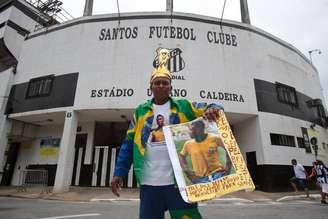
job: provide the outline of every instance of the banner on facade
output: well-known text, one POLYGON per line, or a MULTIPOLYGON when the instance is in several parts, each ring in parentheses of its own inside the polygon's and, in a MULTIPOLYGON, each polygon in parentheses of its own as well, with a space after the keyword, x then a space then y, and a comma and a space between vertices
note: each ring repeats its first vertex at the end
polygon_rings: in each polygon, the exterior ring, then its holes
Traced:
POLYGON ((51 156, 58 156, 59 147, 60 143, 60 138, 42 138, 40 142, 40 156, 44 157, 51 156))
POLYGON ((319 143, 319 132, 312 128, 311 128, 307 129, 307 130, 309 138, 309 141, 312 148, 312 151, 314 154, 317 153, 317 155, 322 156, 327 156, 326 151, 323 147, 322 144, 319 143))
POLYGON ((310 139, 308 133, 307 128, 301 127, 302 134, 304 142, 304 146, 307 153, 312 153, 311 148, 310 139))
POLYGON ((240 190, 254 190, 255 188, 242 155, 225 116, 224 112, 220 110, 218 122, 209 122, 201 118, 192 121, 187 123, 165 126, 164 129, 165 138, 178 186, 181 194, 184 200, 189 203, 207 200, 240 190))

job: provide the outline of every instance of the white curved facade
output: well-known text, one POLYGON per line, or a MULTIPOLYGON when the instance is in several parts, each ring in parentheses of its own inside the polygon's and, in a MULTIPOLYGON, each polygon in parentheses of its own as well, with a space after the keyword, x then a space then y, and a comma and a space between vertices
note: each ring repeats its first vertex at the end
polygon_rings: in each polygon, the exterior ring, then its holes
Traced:
MULTIPOLYGON (((11 184, 18 185, 20 171, 29 165, 57 165, 55 184, 59 190, 70 184, 79 185, 83 167, 93 169, 86 178, 90 180, 89 186, 106 186, 111 175, 117 145, 100 145, 94 142, 106 142, 98 133, 105 132, 110 123, 114 123, 123 130, 131 116, 134 108, 140 103, 151 97, 148 89, 150 74, 156 63, 156 49, 161 48, 171 49, 170 68, 174 75, 172 95, 178 98, 185 98, 199 102, 220 102, 224 107, 244 157, 252 167, 259 186, 266 190, 274 190, 274 185, 265 185, 282 177, 268 173, 280 169, 287 173, 291 158, 295 158, 304 165, 310 166, 314 158, 313 150, 307 151, 297 138, 303 138, 302 128, 309 129, 312 124, 316 124, 314 128, 318 133, 318 158, 328 160, 328 137, 326 115, 317 115, 318 105, 309 105, 308 101, 315 99, 324 99, 317 72, 306 57, 294 47, 270 34, 250 25, 225 20, 220 27, 218 19, 214 18, 190 14, 176 13, 171 17, 169 13, 158 12, 156 13, 131 13, 118 15, 107 15, 84 17, 29 33, 22 44, 19 55, 15 55, 18 63, 14 75, 10 69, 0 73, 0 78, 11 78, 11 92, 1 90, 3 96, 9 96, 10 101, 2 103, 7 109, 2 120, 2 141, 7 143, 0 146, 4 148, 14 142, 21 143, 13 172, 11 184), (31 81, 49 75, 52 81, 51 92, 44 96, 28 97, 31 81), (45 156, 40 154, 40 142, 46 138, 57 138, 61 141, 58 154, 45 156), (297 101, 292 105, 278 99, 277 88, 282 85, 295 92, 297 101), (74 151, 75 138, 76 134, 86 134, 84 151, 74 151), (296 144, 292 145, 288 136, 287 146, 273 144, 284 141, 282 135, 292 136, 296 144), (6 127, 9 131, 9 139, 4 133, 6 127)), ((5 155, 0 155, 0 161, 5 164, 5 155)), ((128 180, 129 187, 133 184, 132 176, 128 180)), ((8 87, 8 79, 0 81, 8 87)))

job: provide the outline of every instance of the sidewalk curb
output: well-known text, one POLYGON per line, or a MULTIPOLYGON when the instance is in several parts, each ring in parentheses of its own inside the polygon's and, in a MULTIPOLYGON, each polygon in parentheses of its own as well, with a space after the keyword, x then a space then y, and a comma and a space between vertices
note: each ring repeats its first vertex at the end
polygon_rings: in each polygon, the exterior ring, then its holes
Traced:
POLYGON ((205 202, 237 202, 248 203, 252 203, 255 201, 248 199, 240 198, 236 198, 234 197, 232 198, 218 198, 207 201, 205 202))
MULTIPOLYGON (((293 196, 284 196, 276 200, 278 202, 288 201, 292 200, 303 199, 307 199, 305 195, 295 195, 293 196)), ((321 195, 319 194, 312 194, 311 193, 310 198, 315 199, 317 199, 321 197, 321 195)))
POLYGON ((43 199, 41 198, 36 194, 28 195, 19 195, 5 194, 1 194, 0 197, 16 198, 27 199, 43 199))
MULTIPOLYGON (((0 197, 10 197, 15 198, 36 199, 51 200, 62 201, 95 202, 114 202, 118 203, 139 202, 139 190, 126 190, 122 193, 120 197, 114 196, 109 190, 105 189, 96 189, 74 188, 68 192, 62 193, 47 193, 37 192, 40 190, 30 190, 23 192, 18 192, 16 188, 10 188, 6 189, 2 186, 0 192, 0 197)), ((236 193, 206 201, 201 203, 215 204, 234 203, 232 202, 248 204, 260 202, 278 202, 282 203, 294 200, 298 200, 302 201, 309 200, 307 201, 319 200, 321 196, 318 192, 310 194, 310 198, 306 198, 304 193, 294 193, 290 192, 282 193, 267 193, 261 191, 250 193, 236 193)))
MULTIPOLYGON (((252 203, 255 201, 251 200, 242 198, 219 198, 215 199, 202 202, 204 203, 216 203, 233 202, 248 203, 252 203)), ((92 202, 118 202, 131 201, 138 202, 141 200, 138 198, 107 198, 109 199, 103 198, 93 198, 89 201, 92 202)))
POLYGON ((91 201, 89 202, 118 202, 133 201, 138 202, 141 200, 138 198, 107 198, 109 199, 103 198, 93 198, 89 200, 91 201))

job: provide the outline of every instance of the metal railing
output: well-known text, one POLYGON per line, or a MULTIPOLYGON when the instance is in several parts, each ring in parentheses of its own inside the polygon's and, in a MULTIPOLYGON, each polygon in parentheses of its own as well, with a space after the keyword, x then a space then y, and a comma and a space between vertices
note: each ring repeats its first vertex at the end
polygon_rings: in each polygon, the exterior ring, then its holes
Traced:
POLYGON ((48 180, 48 171, 43 169, 25 169, 20 172, 20 179, 21 191, 26 191, 28 187, 30 187, 37 186, 42 188, 42 192, 50 192, 47 190, 48 180))
POLYGON ((37 19, 39 24, 35 26, 35 31, 44 28, 60 23, 70 20, 75 19, 72 15, 62 8, 62 2, 58 0, 24 0, 38 10, 39 14, 37 19))

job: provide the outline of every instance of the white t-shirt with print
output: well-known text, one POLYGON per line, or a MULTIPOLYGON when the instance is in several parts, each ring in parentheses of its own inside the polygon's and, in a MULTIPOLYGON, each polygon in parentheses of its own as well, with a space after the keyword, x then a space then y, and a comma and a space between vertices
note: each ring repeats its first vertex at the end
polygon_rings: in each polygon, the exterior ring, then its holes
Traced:
POLYGON ((304 167, 300 164, 295 164, 297 165, 293 165, 294 173, 295 173, 295 177, 299 179, 306 179, 305 171, 304 167))
POLYGON ((174 184, 174 175, 167 148, 164 138, 163 130, 158 126, 157 120, 161 120, 164 118, 164 126, 169 124, 170 106, 169 100, 166 104, 160 105, 153 104, 154 120, 153 118, 152 131, 149 137, 146 148, 145 153, 144 167, 143 168, 141 182, 142 185, 151 185, 156 186, 169 185, 174 184))

